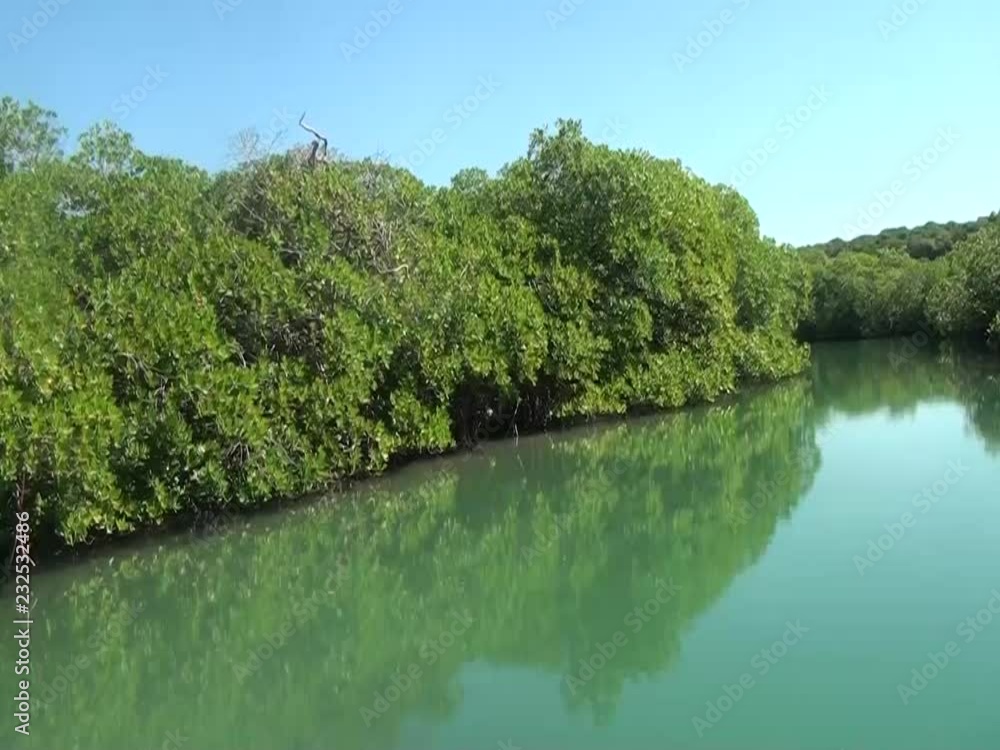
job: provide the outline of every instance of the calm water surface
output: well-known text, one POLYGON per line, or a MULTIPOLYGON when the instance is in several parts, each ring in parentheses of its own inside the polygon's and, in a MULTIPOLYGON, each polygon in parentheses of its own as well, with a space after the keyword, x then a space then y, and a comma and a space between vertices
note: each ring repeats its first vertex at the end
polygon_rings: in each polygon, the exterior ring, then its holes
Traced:
POLYGON ((0 744, 57 750, 328 750, 563 750, 592 748, 931 749, 1000 749, 1000 361, 980 355, 905 350, 901 343, 818 346, 811 376, 707 408, 491 444, 468 455, 419 463, 337 499, 226 525, 208 538, 158 539, 34 577, 33 696, 36 702, 30 740, 14 743, 9 725, 0 744))

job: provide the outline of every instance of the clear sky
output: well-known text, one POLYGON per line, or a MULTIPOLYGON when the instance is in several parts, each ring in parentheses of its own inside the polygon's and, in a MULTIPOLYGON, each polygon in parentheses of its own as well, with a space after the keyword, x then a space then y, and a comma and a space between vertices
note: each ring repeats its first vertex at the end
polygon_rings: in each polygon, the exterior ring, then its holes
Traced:
POLYGON ((4 0, 0 15, 0 93, 33 100, 57 111, 72 135, 100 119, 118 120, 146 151, 180 156, 212 170, 226 166, 230 136, 248 126, 267 133, 285 119, 295 142, 302 139, 295 123, 303 110, 339 150, 354 157, 382 153, 431 183, 444 184, 461 168, 478 165, 492 171, 525 152, 530 131, 562 117, 580 119, 591 138, 677 158, 712 182, 739 182, 769 236, 799 245, 874 228, 976 218, 1000 208, 997 74, 1000 69, 1000 5, 993 0, 843 0, 819 3, 808 0, 525 0, 73 0, 4 0))

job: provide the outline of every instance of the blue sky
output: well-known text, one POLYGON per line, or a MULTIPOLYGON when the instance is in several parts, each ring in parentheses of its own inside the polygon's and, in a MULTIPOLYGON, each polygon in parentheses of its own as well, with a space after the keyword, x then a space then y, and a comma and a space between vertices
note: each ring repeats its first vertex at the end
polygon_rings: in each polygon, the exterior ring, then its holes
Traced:
POLYGON ((461 168, 478 165, 492 171, 525 152, 530 131, 564 117, 580 119, 591 138, 679 159, 712 182, 737 182, 761 218, 762 230, 781 241, 802 244, 884 227, 976 218, 1000 208, 1000 150, 997 146, 1000 4, 983 0, 849 0, 815 3, 804 0, 432 0, 174 0, 167 2, 107 0, 5 0, 0 17, 0 92, 55 108, 72 135, 98 120, 116 119, 146 151, 176 155, 213 170, 226 166, 230 136, 248 126, 268 133, 286 119, 292 140, 301 140, 295 121, 304 110, 338 149, 354 157, 382 153, 431 183, 444 184, 461 168))

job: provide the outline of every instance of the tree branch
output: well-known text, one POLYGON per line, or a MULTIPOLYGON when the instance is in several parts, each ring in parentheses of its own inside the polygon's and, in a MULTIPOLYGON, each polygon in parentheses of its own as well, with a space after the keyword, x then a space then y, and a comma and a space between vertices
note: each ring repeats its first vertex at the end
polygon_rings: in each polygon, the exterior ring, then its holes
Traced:
POLYGON ((299 126, 314 136, 315 139, 312 144, 312 149, 308 158, 308 162, 310 166, 314 165, 318 156, 320 161, 325 162, 327 157, 328 143, 326 137, 304 122, 305 114, 304 111, 299 121, 299 126), (320 151, 320 144, 322 144, 322 148, 320 151))

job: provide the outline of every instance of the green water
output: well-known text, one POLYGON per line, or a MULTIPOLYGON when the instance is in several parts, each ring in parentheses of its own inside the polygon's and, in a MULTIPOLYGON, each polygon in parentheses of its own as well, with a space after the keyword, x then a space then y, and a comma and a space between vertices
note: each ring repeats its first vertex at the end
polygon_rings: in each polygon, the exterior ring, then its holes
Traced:
MULTIPOLYGON (((818 346, 809 377, 740 396, 727 404, 491 444, 471 454, 418 463, 336 499, 231 523, 207 538, 163 538, 123 547, 33 578, 32 692, 35 703, 30 739, 13 734, 10 716, 0 746, 71 750, 178 748, 194 750, 423 750, 724 748, 981 750, 1000 747, 1000 364, 994 356, 907 350, 900 342, 818 346)), ((9 637, 0 649, 11 688, 9 637)))

